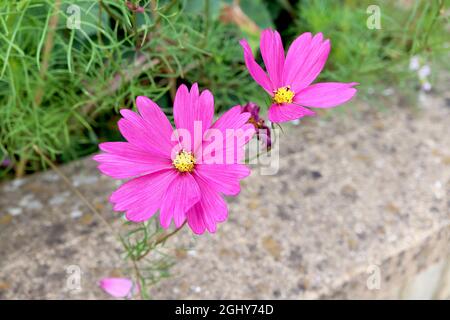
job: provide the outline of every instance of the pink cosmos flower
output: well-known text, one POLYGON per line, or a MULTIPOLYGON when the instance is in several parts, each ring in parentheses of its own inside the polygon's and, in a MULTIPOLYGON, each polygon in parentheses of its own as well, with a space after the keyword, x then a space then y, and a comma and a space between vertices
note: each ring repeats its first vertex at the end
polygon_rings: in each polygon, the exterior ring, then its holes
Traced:
POLYGON ((100 288, 102 288, 105 292, 114 297, 119 298, 125 298, 129 299, 135 294, 139 293, 139 286, 134 286, 132 280, 125 278, 103 278, 99 283, 100 288))
POLYGON ((109 142, 100 144, 100 148, 104 153, 95 156, 94 160, 100 163, 98 167, 102 173, 117 179, 131 179, 114 192, 110 198, 116 211, 125 211, 127 220, 138 222, 148 220, 159 210, 159 217, 162 227, 168 228, 173 220, 177 229, 186 221, 195 234, 202 234, 205 230, 216 232, 216 223, 226 221, 228 214, 227 206, 222 195, 237 195, 240 191, 240 180, 250 174, 249 168, 241 163, 244 156, 244 147, 255 132, 253 125, 247 123, 251 113, 241 113, 241 106, 234 106, 213 123, 214 103, 212 95, 207 89, 200 94, 196 83, 190 90, 184 84, 178 88, 173 109, 176 131, 158 105, 148 98, 141 96, 137 97, 136 103, 139 114, 125 109, 121 110, 122 119, 118 122, 119 130, 128 142, 109 142))
POLYGON ((270 121, 279 123, 296 119, 306 116, 314 115, 316 113, 304 107, 329 108, 334 107, 350 100, 355 94, 357 90, 353 86, 359 84, 355 82, 347 83, 332 82, 311 84, 319 74, 324 66, 330 51, 330 40, 323 40, 323 34, 319 33, 313 37, 311 33, 304 33, 294 40, 285 56, 281 37, 277 31, 267 29, 262 32, 260 44, 261 53, 268 75, 256 62, 252 52, 245 38, 240 41, 243 51, 246 65, 250 74, 258 84, 266 90, 272 98, 272 104, 267 115, 270 121))

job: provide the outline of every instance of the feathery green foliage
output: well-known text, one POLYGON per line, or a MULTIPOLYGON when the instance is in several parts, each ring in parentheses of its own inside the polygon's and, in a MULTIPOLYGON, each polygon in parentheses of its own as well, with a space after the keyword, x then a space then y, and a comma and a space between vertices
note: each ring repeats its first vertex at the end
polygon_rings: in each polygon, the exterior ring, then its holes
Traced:
POLYGON ((248 75, 242 60, 242 54, 238 42, 241 32, 236 26, 220 24, 217 20, 210 21, 203 12, 191 13, 184 12, 184 1, 141 1, 140 5, 146 9, 144 13, 131 11, 124 1, 105 0, 101 1, 84 0, 74 1, 40 1, 23 0, 16 2, 2 1, 0 19, 0 59, 2 67, 0 71, 0 142, 1 150, 11 158, 16 172, 20 174, 39 170, 43 165, 31 146, 36 145, 54 160, 65 162, 96 151, 98 143, 105 139, 121 139, 114 128, 119 108, 132 108, 136 96, 145 95, 155 100, 170 115, 175 89, 179 84, 198 82, 201 89, 208 88, 216 95, 216 111, 225 110, 252 97, 258 98, 258 87, 248 75), (73 18, 73 3, 80 8, 80 29, 66 28, 73 18))
MULTIPOLYGON (((415 97, 419 83, 416 73, 409 70, 409 64, 411 57, 418 55, 425 61, 436 68, 445 63, 444 57, 449 57, 444 53, 449 51, 448 34, 449 17, 444 15, 444 1, 422 1, 418 0, 407 3, 400 3, 395 1, 377 0, 367 0, 321 1, 303 0, 298 2, 296 10, 298 16, 294 25, 289 28, 290 37, 293 38, 300 33, 309 31, 314 33, 322 32, 326 38, 330 38, 332 47, 329 59, 324 70, 318 80, 351 82, 355 81, 360 83, 358 96, 366 98, 370 95, 380 94, 393 87, 404 96, 415 97), (381 29, 368 29, 367 20, 374 13, 367 8, 375 5, 380 9, 381 29)), ((379 104, 379 99, 368 100, 379 104)))
POLYGON ((46 165, 33 150, 33 144, 60 164, 95 152, 100 141, 121 139, 116 127, 119 108, 133 108, 135 96, 144 95, 156 101, 171 118, 173 97, 179 84, 198 82, 201 89, 207 88, 214 93, 217 113, 236 105, 253 101, 267 108, 267 97, 251 78, 246 70, 238 40, 245 35, 254 49, 258 47, 258 28, 274 27, 281 32, 286 46, 303 31, 321 32, 332 41, 332 49, 329 59, 319 81, 356 81, 361 82, 359 96, 381 104, 377 95, 393 88, 406 97, 415 97, 419 86, 418 75, 407 68, 411 57, 418 55, 435 69, 443 65, 448 68, 448 11, 443 0, 399 3, 385 0, 298 1, 241 0, 238 5, 246 17, 240 16, 233 20, 230 11, 223 10, 237 5, 233 0, 139 0, 128 1, 106 0, 26 0, 12 1, 0 0, 0 160, 9 159, 11 164, 2 167, 0 178, 14 173, 18 176, 40 170, 46 165), (366 27, 368 5, 379 5, 381 12, 381 30, 366 27), (78 13, 80 28, 72 28, 78 13))

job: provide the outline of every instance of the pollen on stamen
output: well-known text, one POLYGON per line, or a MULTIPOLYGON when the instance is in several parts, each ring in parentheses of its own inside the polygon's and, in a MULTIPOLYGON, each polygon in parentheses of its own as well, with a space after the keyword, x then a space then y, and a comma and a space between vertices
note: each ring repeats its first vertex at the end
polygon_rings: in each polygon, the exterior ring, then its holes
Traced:
POLYGON ((172 163, 176 169, 180 172, 191 172, 194 170, 195 162, 195 158, 191 152, 187 152, 183 150, 179 152, 175 158, 172 163))
POLYGON ((286 87, 281 87, 274 91, 274 95, 272 99, 274 103, 280 104, 287 103, 292 103, 295 93, 291 90, 289 86, 284 86, 286 87))

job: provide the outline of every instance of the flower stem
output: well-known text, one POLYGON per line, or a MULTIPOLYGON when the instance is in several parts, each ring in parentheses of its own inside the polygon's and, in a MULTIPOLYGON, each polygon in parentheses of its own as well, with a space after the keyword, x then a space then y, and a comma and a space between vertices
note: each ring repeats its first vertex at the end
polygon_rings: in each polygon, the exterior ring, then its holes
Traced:
POLYGON ((180 230, 184 227, 187 222, 187 219, 180 227, 169 233, 162 236, 163 237, 158 238, 154 244, 154 246, 161 244, 162 244, 168 239, 174 235, 180 230))

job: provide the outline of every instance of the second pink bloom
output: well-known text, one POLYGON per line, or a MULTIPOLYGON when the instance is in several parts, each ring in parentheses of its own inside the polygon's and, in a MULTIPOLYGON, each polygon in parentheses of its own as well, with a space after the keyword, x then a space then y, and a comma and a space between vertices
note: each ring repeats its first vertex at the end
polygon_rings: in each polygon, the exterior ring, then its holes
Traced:
POLYGON ((252 52, 246 40, 242 39, 240 43, 244 51, 245 62, 250 74, 259 85, 265 89, 272 99, 272 104, 268 113, 269 120, 276 123, 288 121, 316 114, 305 107, 326 108, 331 108, 349 101, 357 91, 353 86, 359 84, 355 82, 348 83, 330 82, 311 84, 317 77, 323 68, 330 52, 330 40, 323 40, 323 35, 319 33, 313 37, 311 33, 304 33, 294 40, 285 57, 282 39, 277 31, 267 29, 262 32, 260 44, 261 53, 267 73, 256 63, 252 52))

